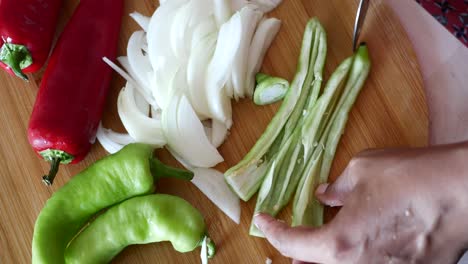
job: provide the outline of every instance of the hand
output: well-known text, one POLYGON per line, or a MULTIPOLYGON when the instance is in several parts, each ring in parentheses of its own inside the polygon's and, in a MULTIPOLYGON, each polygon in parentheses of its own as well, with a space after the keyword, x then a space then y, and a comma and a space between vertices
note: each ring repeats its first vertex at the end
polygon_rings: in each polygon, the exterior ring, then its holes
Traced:
POLYGON ((468 244, 468 229, 466 225, 468 210, 468 149, 466 144, 453 145, 421 149, 368 151, 359 155, 351 161, 343 173, 333 185, 319 185, 315 195, 324 205, 343 206, 332 222, 319 228, 299 227, 293 228, 264 214, 257 215, 254 220, 256 224, 270 242, 275 247, 284 255, 300 261, 326 263, 452 263, 456 261, 468 244))

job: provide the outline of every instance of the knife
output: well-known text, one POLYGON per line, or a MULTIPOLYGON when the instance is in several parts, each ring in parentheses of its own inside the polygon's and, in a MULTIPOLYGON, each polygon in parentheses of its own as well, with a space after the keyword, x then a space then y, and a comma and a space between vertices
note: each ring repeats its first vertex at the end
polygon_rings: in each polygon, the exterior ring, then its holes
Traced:
POLYGON ((369 0, 360 0, 359 6, 357 11, 355 23, 354 27, 353 40, 353 52, 355 52, 358 46, 358 42, 359 38, 366 16, 369 5, 369 0))

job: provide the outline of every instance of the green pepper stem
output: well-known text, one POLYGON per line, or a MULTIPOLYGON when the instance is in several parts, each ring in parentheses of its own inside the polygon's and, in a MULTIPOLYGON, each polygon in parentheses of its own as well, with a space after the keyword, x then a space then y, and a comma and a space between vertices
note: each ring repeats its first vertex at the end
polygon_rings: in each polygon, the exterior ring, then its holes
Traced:
POLYGON ((32 57, 28 49, 24 45, 20 45, 8 43, 4 43, 0 50, 0 60, 8 66, 12 70, 15 75, 24 80, 28 82, 28 77, 24 74, 22 70, 28 67, 32 64, 32 57))
POLYGON ((191 181, 193 177, 193 172, 168 166, 164 164, 156 158, 151 157, 153 158, 150 158, 150 166, 151 172, 155 178, 174 178, 191 181))
POLYGON ((207 250, 208 258, 213 258, 216 253, 216 246, 214 242, 207 236, 206 238, 207 240, 206 242, 207 246, 207 250))
POLYGON ((57 157, 56 157, 51 160, 51 167, 49 172, 48 175, 43 176, 42 180, 45 185, 50 186, 52 185, 58 171, 60 163, 61 163, 61 158, 57 157))

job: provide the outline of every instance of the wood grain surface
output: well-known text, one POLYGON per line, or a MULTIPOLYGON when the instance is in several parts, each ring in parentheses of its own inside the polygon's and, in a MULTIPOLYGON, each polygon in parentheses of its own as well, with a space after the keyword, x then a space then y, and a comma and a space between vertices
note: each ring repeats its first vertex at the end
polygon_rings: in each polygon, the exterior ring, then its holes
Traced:
MULTIPOLYGON (((341 141, 331 173, 331 179, 336 179, 354 154, 364 149, 378 147, 421 146, 426 144, 428 122, 421 77, 411 45, 398 21, 381 0, 373 0, 371 4, 362 37, 368 44, 373 64, 370 77, 352 111, 346 131, 341 141)), ((32 76, 34 81, 27 83, 0 72, 0 125, 1 129, 0 146, 0 263, 29 263, 31 258, 31 242, 35 220, 44 204, 51 194, 76 174, 106 154, 99 144, 95 144, 89 156, 79 165, 63 166, 53 187, 45 187, 41 182, 41 176, 48 171, 49 165, 38 158, 29 145, 26 132, 29 118, 41 78, 41 72, 32 76)), ((284 0, 283 4, 269 15, 283 20, 282 29, 268 53, 262 71, 292 80, 294 75, 303 32, 307 19, 317 16, 328 32, 328 57, 326 65, 326 79, 342 60, 351 55, 353 22, 358 1, 327 0, 284 0)), ((250 237, 248 231, 255 203, 256 196, 250 202, 242 204, 242 219, 240 225, 234 224, 191 184, 175 180, 161 180, 156 188, 159 192, 177 195, 186 199, 201 211, 206 220, 209 232, 218 246, 218 253, 211 263, 265 263, 267 256, 275 263, 290 263, 288 259, 283 257, 263 239, 250 237)), ((234 125, 228 140, 219 148, 226 161, 217 167, 223 171, 235 164, 245 155, 262 133, 278 106, 256 107, 248 99, 234 104, 234 125)), ((168 242, 156 244, 132 246, 126 249, 115 259, 113 263, 199 263, 199 250, 186 254, 176 253, 168 242)), ((124 131, 117 115, 116 103, 118 92, 125 83, 115 74, 103 119, 104 125, 119 131, 124 131)), ((150 16, 158 6, 157 0, 126 0, 126 13, 137 11, 150 16)), ((126 15, 123 22, 119 44, 119 55, 125 55, 127 39, 139 27, 126 15)), ((65 3, 59 29, 61 30, 79 1, 69 0, 65 3)), ((158 150, 157 155, 166 163, 178 165, 165 150, 158 150)), ((290 222, 291 212, 289 206, 278 217, 290 222)), ((92 41, 83 49, 92 48, 92 41)))

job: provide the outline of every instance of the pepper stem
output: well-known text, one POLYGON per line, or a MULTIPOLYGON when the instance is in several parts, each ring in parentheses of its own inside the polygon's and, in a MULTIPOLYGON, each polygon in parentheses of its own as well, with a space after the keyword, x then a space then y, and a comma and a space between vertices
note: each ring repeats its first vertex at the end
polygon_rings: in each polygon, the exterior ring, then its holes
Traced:
POLYGON ((24 80, 28 81, 28 77, 24 74, 22 70, 30 66, 33 62, 32 57, 28 49, 24 45, 20 45, 8 43, 4 43, 0 50, 0 60, 8 66, 13 72, 17 76, 24 80))
POLYGON ((45 185, 50 186, 52 185, 58 171, 60 163, 61 163, 61 158, 57 157, 56 157, 51 160, 51 167, 49 172, 48 175, 43 176, 42 181, 45 185))
POLYGON ((150 168, 151 172, 155 178, 174 178, 191 181, 194 175, 193 172, 168 166, 164 164, 156 158, 151 157, 150 160, 150 168))
POLYGON ((40 152, 39 153, 45 160, 51 163, 51 167, 48 175, 43 176, 42 181, 48 186, 52 185, 59 168, 60 163, 64 164, 68 164, 73 161, 74 157, 71 155, 65 152, 60 150, 51 149, 47 149, 40 152))
POLYGON ((216 253, 216 247, 214 242, 207 236, 206 239, 207 239, 206 243, 207 247, 207 252, 208 258, 213 258, 216 253))

